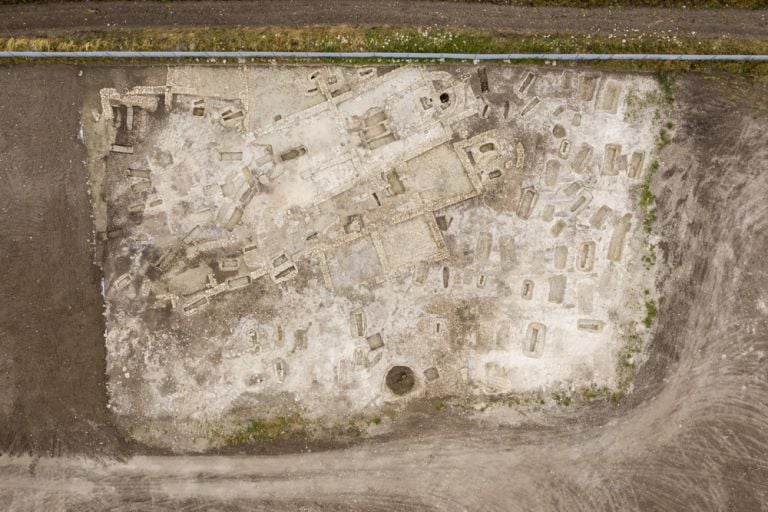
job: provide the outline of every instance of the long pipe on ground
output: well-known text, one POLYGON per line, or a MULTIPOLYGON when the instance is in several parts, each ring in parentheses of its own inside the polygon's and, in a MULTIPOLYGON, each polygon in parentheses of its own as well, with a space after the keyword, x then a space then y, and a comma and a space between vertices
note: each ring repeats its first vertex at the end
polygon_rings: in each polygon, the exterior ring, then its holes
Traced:
POLYGON ((116 58, 193 58, 216 59, 220 58, 301 59, 313 59, 328 58, 351 59, 461 60, 470 61, 539 60, 568 61, 603 60, 646 60, 669 61, 746 61, 759 62, 768 61, 768 55, 729 55, 707 54, 559 54, 539 53, 483 54, 449 53, 409 53, 387 52, 296 52, 274 51, 65 51, 61 52, 39 51, 0 51, 0 58, 116 58))

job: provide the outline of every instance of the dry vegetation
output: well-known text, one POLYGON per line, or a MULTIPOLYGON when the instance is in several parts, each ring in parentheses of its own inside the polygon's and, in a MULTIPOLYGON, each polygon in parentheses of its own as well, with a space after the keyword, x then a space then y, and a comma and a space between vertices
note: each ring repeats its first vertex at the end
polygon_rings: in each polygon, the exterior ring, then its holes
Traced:
MULTIPOLYGON (((725 54, 768 54, 768 40, 723 38, 715 39, 698 39, 693 33, 690 37, 632 32, 599 35, 573 35, 551 34, 527 35, 501 31, 458 29, 335 26, 331 27, 247 27, 172 29, 132 29, 0 38, 0 50, 21 51, 237 51, 282 51, 349 52, 370 51, 428 53, 657 53, 725 54)), ((768 70, 768 62, 657 61, 603 61, 598 64, 605 69, 642 69, 667 72, 686 71, 714 72, 721 71, 747 76, 764 75, 768 70)), ((352 61, 361 64, 361 59, 335 59, 336 62, 352 61)))
POLYGON ((279 27, 246 27, 178 29, 139 29, 84 32, 72 34, 31 37, 9 37, 0 39, 0 50, 67 51, 122 50, 149 51, 153 50, 220 51, 256 50, 267 51, 319 51, 328 52, 351 51, 486 53, 687 53, 710 54, 768 54, 768 40, 722 38, 718 39, 698 39, 693 35, 685 38, 669 35, 635 33, 596 35, 563 35, 553 34, 523 35, 506 32, 459 29, 336 26, 291 28, 279 27))

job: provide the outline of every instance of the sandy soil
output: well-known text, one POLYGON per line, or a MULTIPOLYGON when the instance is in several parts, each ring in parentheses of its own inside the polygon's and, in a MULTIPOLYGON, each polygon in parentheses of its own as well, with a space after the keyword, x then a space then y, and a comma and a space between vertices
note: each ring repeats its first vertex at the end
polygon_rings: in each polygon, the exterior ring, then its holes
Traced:
MULTIPOLYGON (((634 395, 617 406, 602 403, 559 409, 546 427, 506 429, 477 426, 470 431, 462 420, 423 422, 404 439, 387 439, 340 450, 267 457, 132 457, 123 462, 98 463, 65 457, 54 459, 0 458, 0 507, 4 510, 489 510, 631 510, 768 511, 768 437, 765 426, 768 415, 768 263, 764 257, 768 244, 768 172, 768 90, 733 77, 684 77, 678 88, 676 138, 665 150, 655 188, 659 201, 659 228, 663 236, 662 300, 657 335, 650 349, 650 360, 641 370, 634 395)), ((2 105, 4 119, 16 122, 16 132, 2 131, 2 253, 4 269, 0 349, 14 358, 12 407, 4 407, 0 433, 8 435, 9 418, 24 429, 58 426, 76 432, 109 432, 103 407, 103 353, 96 272, 90 264, 87 209, 76 123, 76 67, 2 70, 3 90, 17 99, 2 105), (34 109, 26 101, 48 98, 47 108, 34 109), (65 309, 74 299, 79 316, 74 317, 65 309), (80 327, 89 312, 89 328, 80 327)))
POLYGON ((99 2, 60 3, 17 6, 0 6, 0 36, 25 34, 41 32, 143 27, 230 26, 286 26, 335 24, 468 27, 542 33, 579 33, 635 31, 687 35, 694 31, 697 37, 768 37, 768 11, 672 9, 613 9, 537 8, 502 5, 412 0, 378 0, 374 9, 369 3, 356 0, 335 0, 320 2, 312 0, 266 0, 258 3, 258 9, 249 1, 99 2))

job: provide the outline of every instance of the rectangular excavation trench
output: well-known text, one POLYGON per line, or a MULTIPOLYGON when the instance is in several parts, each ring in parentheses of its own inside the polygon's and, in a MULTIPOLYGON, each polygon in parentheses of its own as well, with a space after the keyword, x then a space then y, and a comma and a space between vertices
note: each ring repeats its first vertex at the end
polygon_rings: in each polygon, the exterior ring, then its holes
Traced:
POLYGON ((641 325, 640 313, 629 306, 637 290, 651 287, 649 273, 638 272, 638 226, 632 190, 654 148, 653 120, 647 112, 633 112, 628 123, 626 95, 654 92, 656 84, 646 77, 536 69, 508 66, 478 68, 409 65, 392 69, 321 66, 227 67, 169 66, 164 84, 138 84, 126 90, 104 88, 94 102, 103 108, 82 115, 89 156, 94 204, 104 281, 110 407, 118 424, 143 443, 183 451, 220 446, 249 419, 298 416, 324 425, 347 421, 351 415, 377 415, 413 401, 450 397, 473 399, 484 394, 537 393, 574 377, 583 386, 615 386, 615 360, 628 326, 641 325))

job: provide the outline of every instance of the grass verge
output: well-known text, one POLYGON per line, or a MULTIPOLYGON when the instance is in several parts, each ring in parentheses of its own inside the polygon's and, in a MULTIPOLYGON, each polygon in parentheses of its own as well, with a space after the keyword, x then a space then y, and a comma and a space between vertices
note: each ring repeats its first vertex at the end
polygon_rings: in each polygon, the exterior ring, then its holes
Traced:
MULTIPOLYGON (((372 27, 355 27, 343 26, 290 28, 278 27, 247 27, 168 29, 124 29, 43 35, 32 37, 0 37, 0 50, 31 51, 118 51, 123 50, 146 51, 205 51, 309 51, 342 52, 371 51, 437 53, 683 53, 710 54, 768 54, 768 40, 681 38, 665 34, 643 34, 639 33, 579 35, 545 34, 530 35, 499 31, 468 29, 404 28, 384 26, 372 27)), ((725 72, 748 76, 768 75, 768 62, 656 61, 586 61, 580 64, 607 70, 647 70, 659 73, 662 78, 676 72, 725 72)), ((352 63, 359 65, 381 63, 383 59, 339 59, 321 59, 328 64, 352 63)), ((121 63, 178 63, 179 59, 121 59, 121 63)), ((66 61, 80 64, 100 62, 94 59, 66 59, 66 61)), ((315 62, 319 59, 293 59, 283 59, 290 63, 315 62)), ((6 64, 25 63, 27 59, 7 59, 6 64)), ((36 59, 35 63, 58 62, 62 59, 36 59)), ((261 59, 249 59, 245 62, 257 62, 261 59)), ((102 62, 115 62, 106 57, 102 62)))
POLYGON ((213 444, 222 444, 226 446, 233 446, 275 443, 283 441, 307 441, 329 439, 348 439, 360 437, 367 433, 369 428, 380 425, 383 421, 381 416, 367 417, 360 415, 355 415, 330 425, 318 420, 309 419, 298 413, 291 415, 252 419, 244 425, 226 434, 222 428, 215 429, 210 432, 209 439, 213 444))
POLYGON ((700 39, 660 34, 626 33, 622 35, 606 34, 567 35, 549 34, 526 35, 508 32, 471 29, 453 29, 335 26, 290 28, 276 27, 242 27, 175 29, 122 29, 29 37, 8 37, 0 39, 0 50, 34 51, 161 50, 191 51, 198 50, 223 51, 251 50, 256 51, 320 51, 329 52, 378 51, 401 52, 474 53, 659 53, 768 54, 768 40, 722 38, 716 39, 700 39))
POLYGON ((255 419, 251 421, 242 429, 226 436, 224 440, 224 444, 231 446, 254 443, 274 442, 282 440, 297 439, 306 439, 309 435, 309 423, 305 418, 298 414, 294 414, 289 416, 278 416, 266 419, 255 419))

